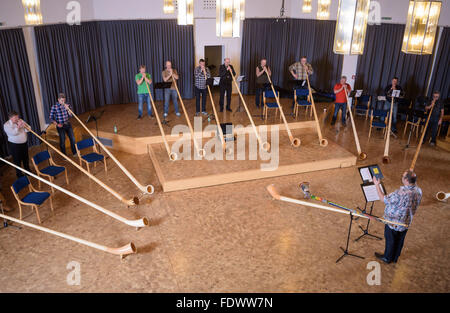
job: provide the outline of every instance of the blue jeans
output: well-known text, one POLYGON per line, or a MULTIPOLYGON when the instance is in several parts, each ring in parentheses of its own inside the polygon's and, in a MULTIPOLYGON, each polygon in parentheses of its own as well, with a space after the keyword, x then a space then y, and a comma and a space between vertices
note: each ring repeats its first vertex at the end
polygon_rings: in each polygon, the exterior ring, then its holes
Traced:
POLYGON ((150 115, 152 114, 152 110, 150 100, 150 96, 147 92, 146 94, 138 94, 138 106, 139 116, 142 116, 143 114, 143 106, 144 100, 147 104, 147 107, 148 115, 150 115))
MULTIPOLYGON (((391 129, 392 131, 396 131, 398 129, 396 128, 397 118, 398 105, 394 100, 394 103, 392 115, 392 122, 391 129)), ((384 104, 383 110, 390 112, 391 101, 387 101, 387 99, 384 104)), ((384 121, 384 118, 381 118, 382 121, 384 121)))
POLYGON ((389 261, 397 262, 402 250, 407 230, 400 232, 392 229, 387 225, 385 225, 385 229, 384 233, 385 239, 385 250, 384 254, 385 258, 389 261))
POLYGON ((335 103, 335 107, 334 114, 332 120, 335 121, 337 117, 337 115, 340 109, 342 110, 342 123, 346 124, 346 113, 347 103, 335 103))
POLYGON ((66 133, 67 133, 70 143, 72 152, 75 156, 76 152, 75 143, 75 139, 73 129, 70 123, 66 123, 60 128, 61 127, 56 127, 59 135, 60 143, 60 150, 65 154, 66 154, 65 141, 65 137, 66 133))
POLYGON ((167 88, 168 89, 164 89, 164 96, 165 100, 164 105, 164 113, 167 114, 168 114, 169 108, 169 103, 171 97, 174 105, 175 113, 179 113, 177 98, 177 94, 176 90, 167 88))

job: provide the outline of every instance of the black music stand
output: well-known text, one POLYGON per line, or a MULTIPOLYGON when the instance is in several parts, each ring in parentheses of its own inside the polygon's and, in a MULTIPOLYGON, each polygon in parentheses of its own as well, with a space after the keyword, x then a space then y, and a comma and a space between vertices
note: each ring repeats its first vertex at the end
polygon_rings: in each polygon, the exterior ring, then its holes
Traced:
MULTIPOLYGON (((157 89, 161 89, 163 92, 163 105, 164 107, 165 97, 165 89, 167 89, 171 88, 172 84, 172 82, 158 82, 154 84, 154 90, 155 100, 156 98, 156 91, 157 89)), ((169 126, 169 120, 166 120, 166 118, 164 115, 164 108, 163 110, 163 121, 160 123, 163 125, 169 126)), ((156 107, 156 102, 155 105, 156 107)), ((156 112, 155 113, 156 115, 156 112)))
POLYGON ((95 121, 95 125, 96 129, 97 138, 99 138, 98 133, 98 122, 97 124, 98 119, 100 119, 103 114, 105 110, 103 110, 99 112, 95 112, 89 115, 88 119, 86 120, 86 124, 92 121, 92 120, 95 121))
POLYGON ((356 257, 361 259, 365 259, 364 257, 349 253, 348 250, 349 243, 351 230, 352 225, 354 217, 352 212, 349 213, 350 217, 350 220, 349 225, 347 238, 346 245, 345 249, 341 247, 340 248, 343 252, 343 254, 336 260, 336 264, 337 263, 346 256, 351 256, 356 257))
MULTIPOLYGON (((412 113, 413 122, 416 119, 421 119, 421 122, 425 117, 425 112, 421 110, 417 110, 411 109, 409 113, 412 113)), ((403 150, 405 150, 409 148, 414 148, 417 146, 410 146, 410 142, 412 133, 412 128, 410 125, 410 127, 407 144, 405 146, 403 150)), ((405 122, 405 123, 408 122, 408 118, 405 122)), ((409 115, 408 113, 408 115, 407 118, 409 115)), ((420 127, 420 122, 419 125, 420 127)))
MULTIPOLYGON (((356 242, 358 241, 365 236, 369 236, 374 238, 378 240, 382 240, 382 238, 373 234, 369 233, 369 229, 370 219, 368 219, 365 229, 360 224, 359 227, 363 232, 363 234, 358 237, 355 241, 356 242)), ((374 201, 372 201, 370 210, 369 215, 372 215, 372 213, 374 205, 374 201)), ((368 201, 367 203, 367 200, 365 206, 363 211, 362 209, 362 213, 366 213, 368 201)))
MULTIPOLYGON (((237 109, 233 112, 233 116, 237 113, 243 112, 246 110, 242 109, 241 104, 241 99, 239 96, 239 100, 238 104, 239 102, 237 109)), ((239 82, 239 90, 242 94, 242 83, 245 81, 247 81, 247 79, 245 79, 245 76, 242 76, 242 78, 239 82)))

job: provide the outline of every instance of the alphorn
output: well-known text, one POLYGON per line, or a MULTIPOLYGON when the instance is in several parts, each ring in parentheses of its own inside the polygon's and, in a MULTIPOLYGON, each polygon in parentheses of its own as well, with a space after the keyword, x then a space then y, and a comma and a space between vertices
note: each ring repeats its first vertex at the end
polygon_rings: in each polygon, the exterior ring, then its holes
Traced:
MULTIPOLYGON (((215 106, 213 97, 209 85, 207 85, 207 87, 210 99, 213 112, 217 125, 220 138, 222 145, 223 152, 224 151, 226 151, 226 144, 223 133, 220 123, 219 119, 215 106)), ((208 79, 206 73, 203 74, 205 74, 205 78, 206 80, 208 79)))
POLYGON ((195 138, 194 130, 193 129, 187 112, 185 108, 184 103, 178 88, 177 85, 175 78, 173 76, 173 72, 171 75, 173 83, 175 87, 177 93, 180 100, 180 103, 182 107, 183 112, 191 134, 195 149, 200 157, 204 157, 206 155, 206 151, 198 146, 198 144, 195 138))
POLYGON ((120 255, 122 259, 126 255, 137 253, 137 250, 135 246, 132 242, 124 246, 117 248, 112 248, 102 245, 98 244, 76 237, 47 228, 24 221, 2 214, 0 214, 0 217, 25 226, 32 228, 73 241, 96 249, 110 253, 116 255, 120 255))
POLYGON ((127 200, 117 192, 90 173, 63 153, 40 136, 32 130, 28 124, 25 124, 25 126, 28 130, 43 142, 69 162, 74 166, 93 180, 103 188, 109 192, 115 197, 127 205, 139 205, 139 197, 133 197, 133 199, 127 200))
POLYGON ((356 146, 359 160, 365 160, 367 157, 367 153, 361 151, 360 143, 355 125, 353 116, 350 104, 349 103, 349 99, 347 94, 347 90, 345 88, 345 92, 347 103, 347 108, 349 112, 355 141, 356 146))
POLYGON ((372 215, 364 214, 354 213, 350 211, 346 210, 332 208, 324 205, 316 204, 301 200, 291 198, 280 195, 273 184, 270 185, 266 187, 266 188, 271 195, 274 199, 283 201, 297 204, 305 206, 318 208, 339 213, 348 215, 351 214, 360 217, 368 219, 376 220, 380 222, 385 223, 397 225, 406 227, 410 226, 402 223, 389 221, 372 215))
POLYGON ((71 108, 67 108, 68 112, 74 117, 89 134, 99 145, 108 155, 119 167, 132 182, 143 192, 147 194, 153 194, 154 192, 154 187, 151 185, 144 186, 138 182, 136 178, 127 170, 101 142, 75 114, 69 109, 71 108))
POLYGON ((177 160, 178 157, 176 153, 170 151, 172 150, 170 149, 166 138, 165 133, 160 120, 156 106, 156 104, 155 104, 151 93, 147 82, 145 82, 153 108, 161 134, 162 134, 162 138, 167 152, 170 160, 173 161, 177 160))
POLYGON ((294 138, 292 134, 288 124, 285 117, 283 110, 276 92, 273 85, 272 81, 269 74, 266 69, 266 67, 264 67, 264 71, 265 71, 269 80, 270 85, 275 97, 284 123, 291 143, 293 147, 299 147, 301 144, 301 140, 298 138, 294 138))
POLYGON ((270 147, 270 145, 267 141, 263 143, 258 133, 255 125, 250 112, 249 111, 243 96, 241 92, 234 76, 231 70, 231 68, 228 69, 232 77, 234 83, 241 99, 245 109, 253 128, 254 132, 259 144, 264 151, 269 151, 270 147))
POLYGON ((411 171, 413 171, 415 167, 416 162, 421 148, 424 137, 426 133, 430 118, 434 108, 434 102, 433 102, 429 113, 428 116, 426 123, 422 132, 420 140, 415 152, 410 168, 411 171))
POLYGON ((387 164, 391 162, 391 160, 389 156, 388 157, 389 151, 390 140, 390 136, 392 121, 392 117, 393 109, 394 97, 391 97, 391 104, 389 117, 388 128, 386 132, 387 136, 385 143, 385 146, 384 155, 382 159, 383 164, 387 164))
POLYGON ((325 147, 328 145, 328 140, 322 137, 322 133, 320 128, 320 124, 318 118, 315 106, 314 98, 313 97, 311 88, 309 80, 309 76, 308 73, 306 73, 307 83, 309 91, 310 98, 314 116, 315 117, 316 125, 317 130, 319 139, 320 146, 325 147))
POLYGON ((444 201, 450 197, 450 192, 448 193, 446 193, 441 191, 436 194, 436 196, 437 200, 442 201, 444 201))
POLYGON ((59 186, 24 169, 23 169, 8 161, 7 161, 0 157, 0 160, 15 168, 20 170, 30 176, 38 180, 43 182, 48 185, 82 202, 103 213, 113 218, 130 226, 138 228, 144 227, 149 225, 149 221, 147 217, 142 218, 137 220, 129 220, 115 213, 103 208, 98 205, 93 203, 88 200, 65 189, 59 186))

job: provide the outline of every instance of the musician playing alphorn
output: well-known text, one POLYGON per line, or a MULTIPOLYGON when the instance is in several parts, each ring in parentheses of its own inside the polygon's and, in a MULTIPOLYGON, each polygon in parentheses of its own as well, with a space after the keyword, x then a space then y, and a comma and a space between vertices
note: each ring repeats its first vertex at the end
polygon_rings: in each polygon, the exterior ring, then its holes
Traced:
POLYGON ((430 111, 434 103, 433 112, 432 110, 430 120, 425 134, 423 142, 424 144, 431 132, 431 140, 430 145, 433 146, 436 144, 436 139, 439 125, 441 125, 444 114, 444 107, 440 99, 440 91, 434 91, 432 99, 428 103, 425 107, 426 112, 430 112, 430 111))
POLYGON ((199 60, 199 65, 194 69, 195 85, 196 107, 196 116, 198 116, 200 112, 200 96, 202 103, 202 114, 207 116, 206 107, 207 89, 206 82, 207 78, 211 78, 210 69, 205 66, 205 62, 204 58, 199 60))
MULTIPOLYGON (((4 124, 4 130, 7 135, 8 139, 8 148, 9 152, 12 156, 14 164, 22 168, 22 163, 24 169, 30 171, 29 164, 29 160, 27 139, 27 133, 28 131, 25 127, 24 121, 20 118, 18 112, 12 111, 8 113, 9 120, 4 124)), ((19 179, 23 174, 20 170, 16 169, 16 175, 19 179)))
POLYGON ((135 80, 138 87, 137 94, 138 92, 138 111, 139 113, 137 119, 140 120, 143 114, 143 106, 144 100, 147 104, 147 110, 148 116, 152 117, 152 109, 150 101, 150 96, 149 94, 150 86, 152 83, 152 79, 150 74, 146 72, 146 65, 140 65, 139 69, 139 73, 135 75, 135 80), (149 88, 147 88, 147 83, 148 85, 149 88))
POLYGON ((347 96, 351 90, 351 86, 347 83, 346 82, 347 78, 346 76, 342 76, 339 83, 337 83, 334 87, 334 92, 336 96, 334 113, 332 118, 331 125, 334 125, 336 121, 337 115, 340 109, 342 112, 342 124, 345 128, 346 124, 346 117, 347 101, 347 97, 345 93, 347 92, 347 96))
POLYGON ((178 97, 175 86, 173 80, 173 79, 178 80, 179 76, 177 70, 172 68, 172 62, 170 61, 166 61, 165 65, 165 69, 162 73, 162 75, 164 82, 172 82, 172 84, 170 88, 164 89, 165 98, 164 109, 164 117, 168 117, 170 97, 171 98, 172 98, 176 115, 178 116, 182 115, 179 113, 178 102, 177 97, 178 97))
POLYGON ((226 92, 227 102, 226 110, 232 112, 231 107, 232 83, 233 79, 231 75, 230 70, 231 70, 234 77, 236 73, 233 67, 230 63, 230 58, 224 58, 224 64, 221 65, 219 69, 220 83, 219 82, 220 90, 220 102, 219 100, 220 108, 220 112, 223 112, 224 106, 224 101, 225 94, 226 92))
POLYGON ((66 97, 64 93, 60 93, 58 96, 58 102, 51 107, 50 115, 49 117, 52 122, 56 127, 59 137, 60 150, 66 155, 65 140, 65 135, 67 134, 69 139, 72 152, 74 158, 77 154, 75 146, 75 138, 72 126, 69 120, 72 115, 67 109, 71 109, 70 104, 66 103, 66 97))
MULTIPOLYGON (((408 170, 403 173, 402 178, 403 186, 386 196, 381 189, 379 180, 375 177, 373 179, 380 199, 385 205, 384 218, 389 221, 410 225, 422 198, 422 190, 416 185, 417 175, 412 171, 408 170)), ((383 254, 375 252, 376 257, 386 263, 397 262, 400 255, 408 228, 399 225, 391 224, 386 224, 384 232, 385 240, 385 250, 383 254)))

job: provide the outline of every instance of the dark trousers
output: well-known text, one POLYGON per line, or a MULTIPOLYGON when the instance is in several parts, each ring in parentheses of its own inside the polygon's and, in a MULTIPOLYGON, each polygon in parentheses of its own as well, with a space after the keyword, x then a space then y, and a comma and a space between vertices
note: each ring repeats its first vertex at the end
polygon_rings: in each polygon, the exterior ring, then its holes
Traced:
POLYGON ((73 134, 73 129, 70 123, 62 124, 64 125, 60 128, 61 127, 56 127, 59 135, 60 145, 60 150, 65 154, 66 154, 65 141, 65 136, 67 133, 70 142, 72 153, 72 154, 76 154, 75 141, 74 132, 73 134))
POLYGON ((402 232, 391 229, 388 225, 385 225, 385 229, 384 233, 385 239, 385 250, 384 255, 387 260, 393 262, 397 262, 402 250, 407 230, 401 231, 402 232))
POLYGON ((333 116, 332 120, 333 122, 336 121, 337 115, 340 109, 341 111, 342 109, 342 123, 345 124, 346 122, 346 111, 347 103, 335 103, 335 107, 333 116))
MULTIPOLYGON (((8 142, 8 147, 9 151, 12 156, 14 164, 20 167, 23 167, 25 170, 30 171, 29 165, 28 144, 26 143, 19 144, 8 142)), ((16 169, 16 174, 18 178, 24 175, 22 171, 16 169)))
POLYGON ((255 101, 256 107, 259 107, 262 99, 263 99, 263 95, 262 95, 264 91, 270 90, 270 84, 265 84, 267 85, 257 85, 256 88, 255 97, 255 101))
POLYGON ((432 143, 436 143, 436 139, 439 125, 438 126, 438 121, 440 120, 431 120, 430 118, 429 124, 427 128, 427 130, 425 134, 424 141, 424 143, 430 134, 431 132, 431 141, 432 143))
POLYGON ((202 112, 205 112, 206 110, 206 105, 207 89, 200 89, 196 87, 195 88, 196 106, 196 112, 199 113, 200 111, 200 96, 202 99, 202 112))
POLYGON ((227 108, 230 108, 231 100, 232 88, 231 84, 229 85, 220 85, 220 99, 219 103, 220 105, 220 109, 223 110, 224 106, 224 98, 226 92, 227 100, 227 108))

